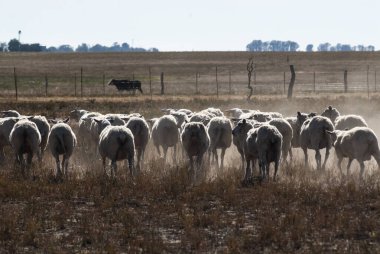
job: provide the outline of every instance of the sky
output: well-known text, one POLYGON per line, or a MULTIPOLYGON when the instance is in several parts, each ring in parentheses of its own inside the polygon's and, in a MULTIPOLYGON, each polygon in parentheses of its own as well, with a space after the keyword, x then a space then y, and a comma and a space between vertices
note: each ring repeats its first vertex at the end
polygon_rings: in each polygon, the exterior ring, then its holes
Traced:
POLYGON ((93 45, 97 43, 109 46, 116 42, 120 43, 127 42, 130 46, 148 48, 156 47, 161 51, 244 51, 247 44, 256 39, 265 41, 276 40, 290 40, 298 42, 302 50, 310 43, 316 46, 320 43, 329 42, 333 44, 339 43, 373 45, 380 50, 380 38, 379 34, 380 22, 380 0, 321 0, 317 1, 299 0, 274 0, 270 1, 258 0, 163 0, 157 1, 147 0, 33 0, 0 0, 0 42, 7 42, 11 39, 18 38, 18 31, 21 30, 21 43, 39 43, 48 47, 68 44, 75 47, 82 43, 93 45))

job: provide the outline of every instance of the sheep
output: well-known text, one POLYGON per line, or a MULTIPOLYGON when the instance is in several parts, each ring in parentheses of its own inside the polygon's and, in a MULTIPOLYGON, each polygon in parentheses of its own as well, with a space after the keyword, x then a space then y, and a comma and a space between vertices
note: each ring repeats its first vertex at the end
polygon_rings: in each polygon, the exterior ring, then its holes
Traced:
POLYGON ((224 158, 226 149, 230 147, 232 142, 232 125, 229 119, 222 117, 213 117, 207 126, 207 131, 210 138, 210 147, 209 151, 213 153, 213 159, 216 159, 217 168, 224 168, 224 158), (219 166, 217 148, 221 149, 221 161, 219 166))
POLYGON ((19 117, 21 116, 20 113, 15 110, 8 110, 6 111, 1 111, 1 112, 3 115, 3 117, 19 117))
MULTIPOLYGON (((306 114, 308 113, 303 113, 297 112, 297 116, 295 117, 286 117, 285 120, 287 120, 292 128, 293 132, 293 137, 291 141, 291 147, 294 148, 299 148, 300 146, 300 133, 302 124, 306 121, 306 119, 314 117, 316 114, 317 113, 312 113, 306 114)), ((293 150, 289 149, 289 154, 291 159, 293 156, 292 151, 293 150)))
POLYGON ((380 152, 377 137, 371 129, 367 127, 355 127, 349 130, 344 130, 326 131, 331 135, 336 154, 338 158, 338 167, 342 173, 341 164, 343 158, 348 157, 349 160, 347 166, 347 175, 349 175, 349 169, 353 160, 355 159, 359 162, 360 166, 360 178, 361 180, 364 170, 364 161, 370 160, 372 155, 374 157, 379 167, 380 167, 380 152))
POLYGON ((305 160, 305 166, 308 166, 308 160, 307 149, 314 149, 316 152, 315 157, 317 164, 317 170, 321 169, 321 158, 320 149, 326 148, 325 160, 323 164, 322 169, 324 169, 329 155, 329 151, 332 146, 331 138, 325 131, 333 131, 334 127, 330 119, 326 117, 320 116, 316 116, 306 120, 303 124, 301 128, 300 137, 300 145, 304 152, 305 160))
POLYGON ((91 138, 91 127, 92 119, 95 117, 102 116, 102 114, 97 112, 90 112, 86 113, 80 118, 79 123, 79 127, 78 136, 80 140, 80 143, 83 144, 85 140, 90 140, 91 138))
POLYGON ((137 167, 138 169, 142 168, 142 165, 144 161, 145 150, 149 140, 150 136, 150 130, 148 125, 145 119, 137 117, 131 117, 125 126, 130 129, 133 135, 134 139, 135 149, 137 153, 137 167))
POLYGON ((170 114, 178 112, 180 113, 184 113, 188 116, 190 116, 194 113, 191 110, 187 109, 180 109, 176 110, 178 109, 166 108, 168 109, 162 109, 160 110, 166 114, 170 114))
POLYGON ((212 117, 220 116, 218 117, 224 117, 224 114, 220 109, 211 107, 203 110, 199 112, 202 113, 209 115, 212 119, 212 117))
POLYGON ((36 124, 26 119, 23 119, 14 124, 9 136, 9 141, 14 151, 17 164, 21 164, 23 171, 25 167, 26 168, 30 168, 33 156, 35 153, 37 156, 40 163, 42 159, 40 146, 41 140, 41 136, 36 124), (26 165, 23 155, 27 154, 26 165))
POLYGON ((67 173, 69 160, 77 144, 77 140, 75 135, 71 128, 67 123, 70 119, 68 118, 63 121, 49 120, 54 124, 51 129, 48 140, 48 146, 52 155, 56 162, 57 172, 57 176, 61 176, 62 174, 67 177, 67 173), (60 165, 60 155, 63 155, 62 161, 62 165, 60 165))
POLYGON ((244 154, 246 162, 246 169, 245 173, 244 182, 249 181, 252 176, 252 171, 250 165, 251 161, 254 168, 255 162, 258 158, 259 162, 260 170, 262 178, 264 178, 266 174, 269 178, 269 166, 270 162, 275 162, 275 172, 273 177, 274 181, 277 174, 279 163, 281 157, 282 143, 282 136, 276 127, 266 124, 258 123, 260 124, 253 124, 254 127, 248 131, 246 141, 244 145, 244 154))
POLYGON ((258 122, 267 122, 271 120, 272 120, 272 116, 265 112, 258 112, 254 114, 252 114, 254 115, 250 118, 258 122))
POLYGON ((212 117, 208 114, 203 113, 199 112, 195 113, 194 113, 189 120, 189 122, 200 122, 204 124, 206 127, 210 121, 212 117))
POLYGON ((80 118, 84 115, 88 113, 89 113, 89 111, 81 109, 76 109, 71 111, 70 110, 69 118, 74 121, 79 122, 80 118))
POLYGON ((41 141, 40 146, 41 154, 42 158, 47 145, 49 133, 50 131, 50 126, 48 120, 43 116, 31 116, 33 117, 28 117, 29 120, 35 123, 40 133, 41 137, 41 141))
POLYGON ((256 161, 259 157, 258 148, 256 141, 257 135, 257 128, 254 128, 252 124, 244 119, 243 118, 242 122, 239 122, 237 127, 240 129, 238 131, 235 126, 234 132, 235 130, 235 135, 239 134, 241 138, 246 137, 246 138, 243 144, 242 143, 243 147, 241 154, 243 162, 242 165, 244 169, 244 158, 246 161, 246 165, 245 174, 243 182, 248 182, 251 180, 252 176, 251 164, 252 162, 252 167, 254 167, 256 161), (250 127, 251 127, 245 135, 242 134, 250 127))
POLYGON ((103 169, 106 174, 106 160, 107 158, 111 160, 111 176, 114 177, 115 172, 117 168, 116 162, 122 160, 127 159, 131 176, 135 175, 134 174, 134 159, 135 151, 134 138, 131 130, 124 126, 107 126, 101 133, 99 139, 99 152, 102 159, 103 169))
POLYGON ((291 143, 293 136, 293 130, 290 124, 285 119, 281 118, 274 118, 268 122, 268 124, 276 127, 281 134, 283 138, 282 143, 282 161, 286 161, 289 151, 291 148, 291 143))
POLYGON ((186 113, 177 111, 178 112, 171 112, 170 115, 174 116, 176 119, 177 123, 177 127, 181 130, 182 130, 183 125, 188 122, 189 122, 189 119, 187 114, 186 113))
POLYGON ((253 119, 253 115, 260 112, 259 110, 239 109, 241 108, 233 108, 225 111, 229 113, 230 113, 232 117, 231 119, 233 120, 248 119, 253 119))
POLYGON ((0 164, 2 164, 4 162, 5 158, 4 149, 5 147, 10 145, 9 138, 9 136, 14 126, 20 119, 19 117, 7 117, 5 118, 1 118, 0 121, 0 164))
POLYGON ((281 134, 275 126, 267 125, 263 125, 257 129, 256 140, 257 147, 258 151, 259 164, 261 172, 263 178, 267 177, 269 180, 269 167, 271 162, 274 162, 275 166, 275 172, 274 170, 273 180, 275 181, 278 170, 279 164, 281 158, 281 154, 283 138, 281 134))
MULTIPOLYGON (((185 124, 184 128, 181 134, 181 141, 184 149, 189 158, 190 162, 190 166, 193 171, 194 167, 193 157, 196 156, 196 167, 199 171, 202 164, 203 157, 209 148, 210 142, 210 138, 207 132, 205 127, 202 123, 196 122, 192 122, 185 124)), ((193 175, 194 182, 196 178, 196 169, 193 175)))
POLYGON ((243 119, 236 124, 232 131, 232 139, 233 143, 236 147, 241 157, 242 164, 241 165, 242 169, 244 169, 244 162, 245 158, 244 147, 246 143, 247 135, 248 132, 253 128, 253 124, 257 122, 253 120, 243 119))
POLYGON ((336 130, 340 130, 351 129, 355 127, 368 127, 368 126, 366 122, 361 116, 355 115, 343 115, 338 117, 337 117, 335 121, 335 128, 336 130))
POLYGON ((110 113, 105 115, 105 119, 106 119, 114 126, 122 126, 126 123, 124 119, 126 119, 128 121, 130 117, 129 115, 114 114, 110 114, 110 113))
POLYGON ((173 156, 174 162, 176 162, 176 152, 177 144, 179 140, 179 132, 176 120, 173 116, 169 115, 164 115, 157 120, 153 125, 152 130, 152 137, 154 145, 160 157, 161 157, 160 146, 162 146, 164 154, 164 161, 166 162, 167 151, 169 147, 173 147, 174 151, 173 156))
POLYGON ((340 116, 340 112, 335 108, 334 109, 331 105, 327 107, 321 114, 321 116, 323 116, 329 118, 333 124, 335 122, 336 118, 340 116))

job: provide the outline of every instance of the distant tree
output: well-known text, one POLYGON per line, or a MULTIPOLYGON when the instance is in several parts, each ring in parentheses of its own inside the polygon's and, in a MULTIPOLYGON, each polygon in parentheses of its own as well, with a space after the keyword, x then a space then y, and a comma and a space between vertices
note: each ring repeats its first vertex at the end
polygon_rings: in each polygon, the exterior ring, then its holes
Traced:
POLYGON ((365 51, 365 47, 362 45, 357 45, 357 51, 365 51))
POLYGON ((52 46, 46 49, 48 50, 46 51, 51 52, 58 52, 58 49, 56 47, 52 46))
POLYGON ((339 51, 352 51, 352 49, 351 45, 347 44, 342 44, 339 51))
POLYGON ((89 46, 85 43, 80 44, 82 45, 78 45, 78 47, 74 50, 77 52, 88 52, 89 50, 89 46))
POLYGON ((69 45, 62 45, 58 47, 58 51, 61 52, 72 52, 74 51, 72 47, 69 45))
POLYGON ((148 51, 151 52, 158 52, 160 51, 156 48, 149 48, 148 51))
POLYGON ((42 46, 38 43, 34 43, 32 44, 21 44, 20 47, 20 51, 27 52, 41 52, 42 50, 42 46))
POLYGON ((124 43, 121 44, 122 51, 129 51, 130 49, 130 48, 129 44, 124 42, 124 43))
POLYGON ((320 45, 319 43, 318 50, 319 51, 329 51, 329 49, 331 45, 330 43, 321 43, 320 45))
POLYGON ((21 44, 17 39, 13 39, 9 41, 8 45, 8 49, 11 53, 12 52, 20 51, 21 44))
POLYGON ((263 44, 261 40, 254 40, 246 46, 247 51, 251 51, 256 52, 263 51, 262 44, 263 44))
POLYGON ((375 51, 375 47, 372 45, 370 45, 367 47, 367 51, 375 51))
POLYGON ((290 46, 289 51, 297 51, 298 47, 299 49, 299 44, 296 42, 290 41, 289 44, 289 48, 290 46))
POLYGON ((306 47, 306 51, 308 52, 312 52, 313 50, 313 44, 308 44, 306 47))
POLYGON ((5 52, 7 48, 7 43, 3 42, 1 42, 0 45, 0 52, 5 52))

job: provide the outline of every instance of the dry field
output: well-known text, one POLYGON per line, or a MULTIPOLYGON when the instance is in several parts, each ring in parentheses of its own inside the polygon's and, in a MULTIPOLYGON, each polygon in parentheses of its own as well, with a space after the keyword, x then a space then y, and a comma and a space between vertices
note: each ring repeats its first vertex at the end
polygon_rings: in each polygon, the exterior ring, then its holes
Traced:
MULTIPOLYGON (((240 159, 234 146, 227 150, 227 166, 224 171, 218 172, 212 167, 207 168, 207 178, 193 186, 190 182, 185 159, 181 159, 178 165, 164 165, 149 144, 145 166, 141 174, 133 180, 120 163, 116 180, 110 180, 101 173, 101 162, 95 152, 77 148, 71 162, 69 179, 58 184, 52 176, 54 165, 51 155, 47 152, 42 166, 34 165, 38 177, 33 180, 23 179, 13 167, 13 157, 0 169, 0 253, 95 253, 99 252, 114 253, 126 252, 133 253, 148 252, 152 253, 207 252, 229 253, 314 252, 359 253, 380 251, 380 173, 373 161, 367 164, 365 180, 358 182, 358 163, 353 163, 352 176, 342 176, 335 168, 336 159, 334 154, 326 171, 318 172, 314 169, 305 169, 302 165, 302 155, 299 150, 295 159, 288 166, 282 165, 277 182, 258 182, 250 186, 242 186, 241 181, 243 174, 239 168, 240 159)), ((361 114, 378 135, 380 134, 380 97, 374 94, 369 100, 366 95, 336 95, 299 96, 289 102, 282 96, 255 96, 251 102, 247 102, 244 96, 223 96, 218 99, 212 96, 188 97, 184 96, 122 97, 88 97, 81 100, 70 97, 30 98, 24 97, 17 101, 5 99, 0 99, 0 110, 13 108, 25 114, 43 114, 50 118, 67 116, 68 112, 76 107, 103 112, 139 112, 148 118, 160 115, 160 107, 180 107, 197 110, 211 106, 222 108, 240 107, 280 112, 287 116, 299 110, 321 112, 323 107, 332 104, 344 114, 351 113, 361 114)), ((310 160, 314 162, 314 152, 310 152, 310 160)))

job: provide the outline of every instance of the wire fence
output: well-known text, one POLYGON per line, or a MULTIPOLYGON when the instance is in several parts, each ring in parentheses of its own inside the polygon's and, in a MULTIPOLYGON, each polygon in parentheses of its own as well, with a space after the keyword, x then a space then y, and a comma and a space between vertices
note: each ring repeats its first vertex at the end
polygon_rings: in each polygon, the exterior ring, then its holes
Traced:
MULTIPOLYGON (((42 73, 37 70, 31 70, 31 68, 18 68, 12 67, 0 68, 0 86, 2 90, 1 97, 32 96, 115 96, 119 95, 123 96, 132 95, 132 92, 120 92, 113 86, 107 86, 110 78, 121 79, 133 79, 141 81, 144 94, 161 94, 163 83, 166 95, 218 95, 247 94, 248 79, 246 70, 238 71, 216 66, 210 66, 209 68, 196 71, 191 70, 179 73, 159 70, 153 68, 149 76, 149 70, 134 72, 109 73, 98 71, 94 72, 83 68, 72 70, 65 70, 48 73, 42 73), (163 80, 160 79, 163 72, 163 80)), ((296 65, 296 79, 294 89, 294 94, 315 93, 338 93, 345 92, 345 76, 344 71, 297 71, 296 65)), ((286 94, 291 75, 290 71, 284 72, 263 70, 254 72, 252 83, 255 95, 266 94, 286 94)), ((375 67, 368 66, 365 68, 361 67, 356 70, 347 71, 347 92, 365 92, 372 93, 378 91, 377 71, 375 67)))

